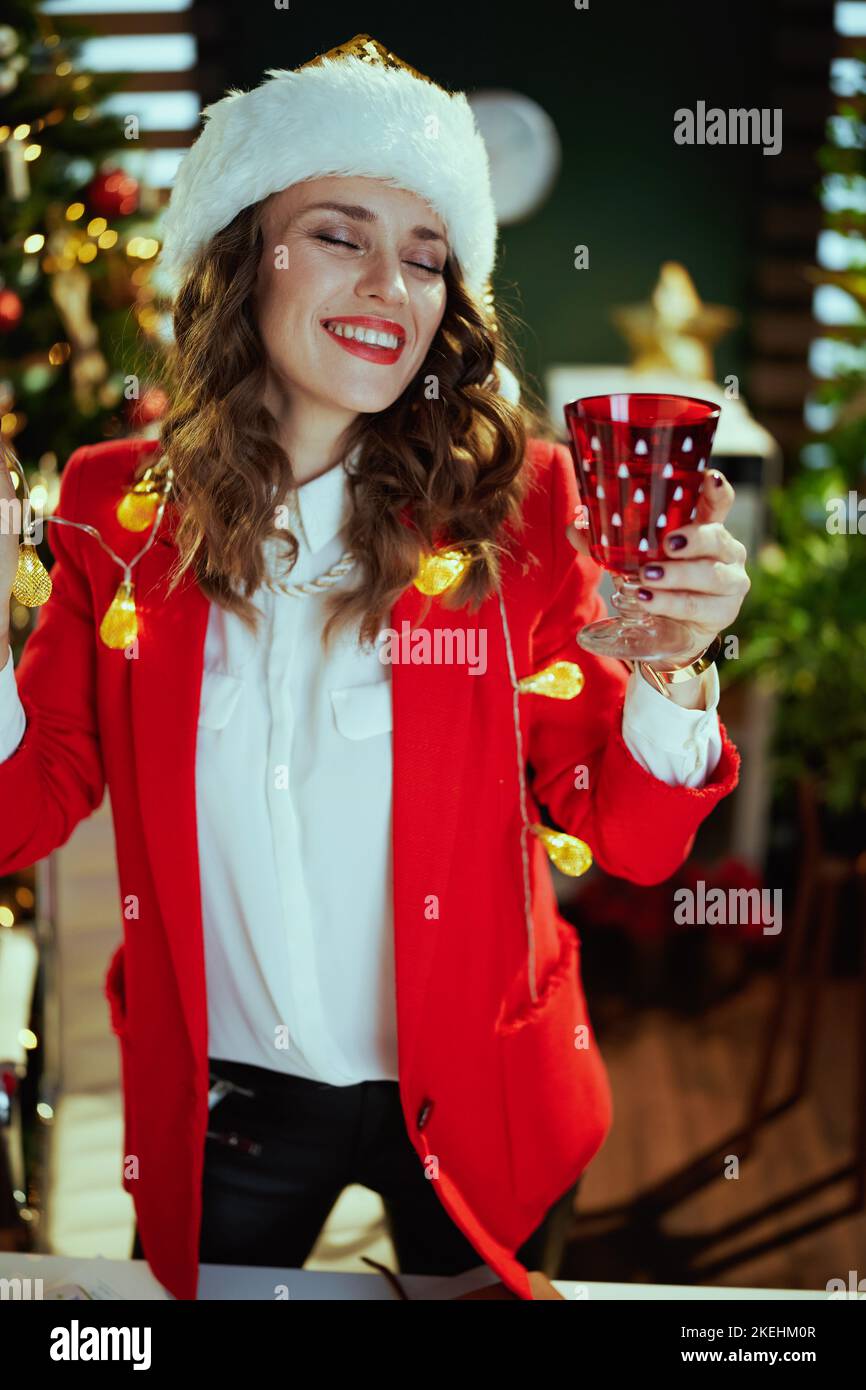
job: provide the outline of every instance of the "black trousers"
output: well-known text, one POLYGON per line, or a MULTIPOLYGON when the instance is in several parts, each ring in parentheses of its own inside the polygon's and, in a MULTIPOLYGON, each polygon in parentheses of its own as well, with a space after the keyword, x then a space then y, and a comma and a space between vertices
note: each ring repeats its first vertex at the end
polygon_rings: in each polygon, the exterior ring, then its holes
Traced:
MULTIPOLYGON (((381 1195, 400 1273, 449 1276, 483 1264, 481 1256, 449 1217, 407 1134, 396 1081, 371 1081, 339 1087, 232 1061, 210 1059, 211 1086, 222 1078, 243 1089, 230 1091, 210 1110, 202 1186, 202 1220, 198 1255, 201 1263, 301 1268, 309 1255, 336 1200, 347 1185, 357 1183, 381 1195)), ((516 1254, 527 1267, 555 1275, 577 1184, 558 1201, 516 1254)), ((146 1257, 136 1228, 132 1258, 146 1257)))

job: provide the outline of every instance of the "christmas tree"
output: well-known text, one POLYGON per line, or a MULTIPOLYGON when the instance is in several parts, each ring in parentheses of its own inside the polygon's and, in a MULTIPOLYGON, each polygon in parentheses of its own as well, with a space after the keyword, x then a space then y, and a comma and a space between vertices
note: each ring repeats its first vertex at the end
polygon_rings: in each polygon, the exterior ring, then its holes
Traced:
MULTIPOLYGON (((57 17, 42 15, 30 0, 15 0, 5 8, 13 23, 0 25, 0 147, 5 185, 0 214, 0 427, 27 474, 35 507, 49 515, 56 503, 61 469, 75 447, 144 428, 163 413, 165 398, 148 380, 155 375, 166 325, 148 280, 159 245, 148 225, 159 207, 156 194, 147 195, 122 167, 123 154, 139 136, 137 118, 108 115, 100 110, 100 101, 117 87, 117 80, 83 71, 76 60, 85 31, 57 17)), ((13 627, 21 637, 31 620, 27 610, 13 604, 13 627)))
MULTIPOLYGON (((153 385, 167 324, 148 281, 159 246, 148 225, 159 204, 122 168, 123 154, 138 137, 136 117, 112 117, 100 111, 100 103, 118 84, 82 70, 77 60, 85 30, 41 13, 29 0, 7 0, 0 30, 0 183, 0 428, 27 479, 35 509, 48 516, 57 505, 60 471, 75 447, 154 426, 166 403, 162 391, 153 385)), ((39 1213, 39 1127, 32 1118, 50 1119, 50 1108, 40 1096, 45 1024, 44 977, 41 973, 29 1026, 19 1038, 28 1055, 28 1067, 7 1068, 0 1083, 13 1109, 0 1143, 0 1247, 29 1245, 39 1213)), ((32 869, 0 880, 0 931, 34 935, 35 889, 32 869)), ((13 599, 11 614, 14 647, 21 648, 34 613, 13 599)))

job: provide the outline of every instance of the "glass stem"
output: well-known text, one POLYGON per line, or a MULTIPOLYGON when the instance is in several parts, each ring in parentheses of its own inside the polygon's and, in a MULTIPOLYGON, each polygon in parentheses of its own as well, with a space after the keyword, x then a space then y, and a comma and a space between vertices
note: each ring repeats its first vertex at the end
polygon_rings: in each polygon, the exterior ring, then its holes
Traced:
POLYGON ((625 617, 642 618, 646 612, 646 607, 637 597, 637 590, 642 587, 639 578, 630 579, 620 574, 613 573, 612 578, 615 589, 611 602, 619 613, 625 617))

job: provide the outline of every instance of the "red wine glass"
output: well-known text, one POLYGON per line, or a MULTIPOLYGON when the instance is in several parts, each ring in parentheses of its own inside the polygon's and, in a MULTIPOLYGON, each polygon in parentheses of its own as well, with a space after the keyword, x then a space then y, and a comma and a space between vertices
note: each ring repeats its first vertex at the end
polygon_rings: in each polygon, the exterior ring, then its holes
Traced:
POLYGON ((589 529, 591 557, 611 573, 616 591, 611 600, 619 616, 588 624, 577 635, 580 646, 597 654, 627 660, 683 660, 695 651, 695 639, 687 623, 648 612, 645 603, 636 597, 642 564, 668 558, 662 548, 665 536, 694 519, 721 409, 716 403, 686 396, 644 393, 618 393, 578 399, 564 406, 569 440, 589 529))

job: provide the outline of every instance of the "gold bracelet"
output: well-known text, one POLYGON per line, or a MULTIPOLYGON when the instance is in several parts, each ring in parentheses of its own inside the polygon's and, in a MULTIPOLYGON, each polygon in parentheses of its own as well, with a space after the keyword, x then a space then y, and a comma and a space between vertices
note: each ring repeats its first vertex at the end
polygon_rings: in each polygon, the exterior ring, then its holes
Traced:
POLYGON ((715 661, 721 651, 722 637, 719 633, 704 651, 687 665, 681 667, 659 670, 649 666, 643 661, 637 663, 644 676, 667 698, 672 698, 667 688, 668 685, 680 683, 699 675, 715 661))

